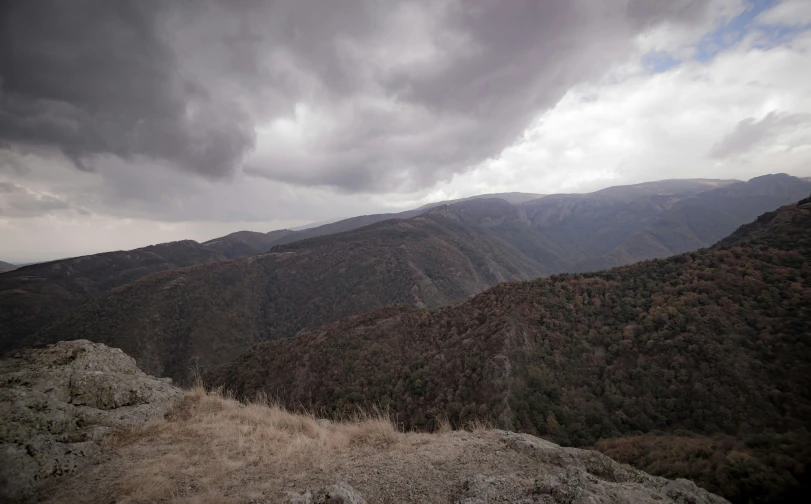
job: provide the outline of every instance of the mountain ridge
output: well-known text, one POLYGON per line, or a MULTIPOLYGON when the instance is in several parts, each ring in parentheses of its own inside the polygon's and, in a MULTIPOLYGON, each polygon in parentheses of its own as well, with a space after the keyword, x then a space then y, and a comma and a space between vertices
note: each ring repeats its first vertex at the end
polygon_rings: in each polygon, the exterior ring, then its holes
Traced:
MULTIPOLYGON (((295 335, 299 331, 395 302, 432 307, 458 302, 498 282, 533 278, 575 269, 575 261, 610 248, 640 227, 683 200, 657 191, 701 195, 707 181, 667 181, 642 185, 644 191, 655 194, 626 202, 621 199, 624 189, 613 188, 607 197, 553 195, 516 205, 497 198, 481 198, 435 207, 424 214, 422 220, 386 220, 366 227, 272 246, 274 260, 252 255, 223 266, 210 266, 227 259, 223 254, 190 240, 136 250, 31 266, 0 276, 0 350, 61 339, 60 328, 77 337, 83 337, 83 324, 90 324, 100 341, 124 348, 142 361, 153 347, 133 348, 125 339, 143 339, 132 328, 122 327, 123 320, 131 320, 124 307, 143 313, 163 313, 162 318, 126 323, 154 336, 162 357, 151 360, 149 371, 158 374, 169 368, 174 379, 188 380, 189 365, 195 360, 186 341, 201 330, 204 341, 217 346, 212 327, 218 329, 226 347, 241 350, 258 341, 295 335), (132 288, 139 293, 128 305, 120 299, 126 294, 109 291, 165 270, 174 270, 132 288), (201 329, 198 322, 182 322, 189 314, 212 304, 220 306, 201 316, 211 327, 201 329), (220 291, 224 276, 245 292, 223 295, 220 291), (202 293, 187 292, 180 282, 193 282, 202 293), (242 316, 238 323, 232 323, 226 305, 242 316), (184 271, 176 269, 202 262, 206 267, 184 271), (70 265, 78 263, 93 265, 97 267, 82 270, 70 265), (175 362, 163 352, 174 346, 175 362), (417 239, 414 250, 409 250, 408 240, 417 239), (165 250, 160 258, 150 251, 165 250), (146 254, 147 263, 134 260, 146 254), (239 298, 245 306, 231 306, 239 298), (301 306, 309 306, 305 314, 299 313, 301 306), (99 310, 106 314, 101 320, 96 316, 99 310), (371 291, 363 295, 361 285, 371 291)), ((776 180, 783 184, 776 198, 757 203, 763 207, 805 191, 811 192, 811 184, 795 178, 770 176, 755 185, 776 180)), ((747 183, 738 183, 745 196, 734 196, 732 206, 746 198, 747 183)), ((258 235, 235 233, 242 242, 258 235)), ((220 364, 206 356, 203 367, 220 364)), ((623 258, 630 263, 644 253, 623 258)), ((194 354, 212 354, 201 347, 194 354)), ((230 350, 221 357, 237 355, 230 350)))
POLYGON ((122 286, 92 300, 25 342, 38 345, 81 336, 121 348, 135 357, 141 367, 152 374, 167 375, 185 384, 193 378, 193 366, 205 370, 237 354, 258 341, 294 335, 302 330, 391 303, 405 303, 433 307, 459 301, 498 282, 511 279, 527 279, 539 276, 534 264, 508 252, 486 235, 433 211, 427 215, 405 220, 389 220, 348 232, 308 239, 277 247, 265 254, 156 273, 122 286))
POLYGON ((46 262, 21 267, 0 275, 0 352, 5 351, 25 336, 29 336, 83 302, 110 290, 152 273, 200 263, 224 261, 225 257, 191 240, 182 240, 126 251, 118 251, 46 262))

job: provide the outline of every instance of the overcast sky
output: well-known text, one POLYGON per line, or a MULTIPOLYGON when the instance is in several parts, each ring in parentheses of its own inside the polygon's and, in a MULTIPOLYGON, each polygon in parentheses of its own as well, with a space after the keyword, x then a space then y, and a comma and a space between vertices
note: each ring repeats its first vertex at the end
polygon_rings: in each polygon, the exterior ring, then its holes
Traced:
POLYGON ((128 248, 185 238, 204 240, 241 229, 265 231, 348 216, 416 207, 428 202, 493 192, 585 192, 612 185, 671 178, 747 178, 777 171, 811 177, 811 3, 807 0, 764 1, 724 0, 549 0, 301 1, 97 1, 22 0, 3 2, 0 12, 0 260, 24 262, 128 248))

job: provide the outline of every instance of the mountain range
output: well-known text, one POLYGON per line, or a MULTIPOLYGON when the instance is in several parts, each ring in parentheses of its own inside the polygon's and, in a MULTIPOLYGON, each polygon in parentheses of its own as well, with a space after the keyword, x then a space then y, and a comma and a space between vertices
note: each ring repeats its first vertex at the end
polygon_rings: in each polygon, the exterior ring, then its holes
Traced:
POLYGON ((430 429, 485 420, 501 427, 532 433, 566 445, 592 446, 613 457, 662 476, 689 478, 735 502, 793 502, 809 491, 811 394, 809 347, 809 226, 811 182, 781 174, 747 180, 670 180, 610 188, 590 194, 489 195, 391 214, 363 216, 297 231, 237 232, 202 244, 190 240, 31 265, 0 274, 0 351, 81 338, 105 343, 132 355, 143 370, 188 384, 199 375, 243 397, 272 396, 292 407, 304 407, 338 417, 370 405, 391 412, 401 429, 430 429), (594 274, 591 270, 634 263, 594 274))
MULTIPOLYGON (((351 230, 386 220, 416 216, 444 203, 437 203, 406 212, 360 216, 299 231, 285 229, 263 233, 251 231, 240 231, 201 243, 189 240, 164 243, 127 251, 118 251, 38 263, 22 267, 15 273, 0 277, 0 353, 89 300, 116 287, 129 283, 149 274, 197 264, 215 262, 255 255, 267 251, 274 246, 351 230)), ((530 200, 540 195, 520 193, 481 195, 474 198, 495 197, 517 202, 530 200)), ((19 268, 9 263, 0 262, 0 274, 19 268)))
POLYGON ((356 227, 384 216, 364 216, 299 232, 283 230, 266 234, 241 232, 202 244, 187 240, 123 252, 114 252, 33 265, 0 275, 0 350, 84 336, 126 350, 147 372, 168 375, 186 384, 197 368, 205 370, 226 361, 255 343, 293 334, 395 302, 433 308, 461 301, 499 282, 530 279, 562 272, 589 270, 603 264, 624 264, 710 245, 756 215, 811 194, 811 183, 786 175, 770 175, 746 181, 674 180, 610 188, 586 195, 512 196, 514 204, 502 198, 479 198, 398 214, 409 219, 385 219, 363 227, 356 227), (269 246, 271 251, 230 260, 225 259, 269 246), (311 237, 283 243, 308 232, 311 237))
POLYGON ((460 304, 431 311, 407 306, 386 307, 290 338, 263 343, 205 376, 207 382, 246 397, 269 396, 292 408, 301 408, 340 417, 373 406, 389 412, 404 429, 436 429, 444 418, 457 425, 484 418, 502 428, 532 433, 565 445, 596 446, 614 457, 671 477, 687 477, 735 502, 801 502, 811 489, 811 262, 811 197, 763 215, 711 248, 595 273, 557 275, 531 281, 502 283, 460 304))
POLYGON ((497 199, 517 204, 533 200, 543 196, 539 194, 515 193, 499 193, 479 195, 471 197, 428 204, 415 209, 394 213, 374 214, 348 218, 298 230, 290 230, 286 229, 267 233, 260 233, 249 231, 241 231, 208 241, 202 244, 221 251, 230 258, 252 255, 269 250, 273 246, 286 244, 307 239, 353 230, 382 221, 394 219, 406 219, 417 216, 433 208, 464 201, 470 201, 484 199, 497 199))

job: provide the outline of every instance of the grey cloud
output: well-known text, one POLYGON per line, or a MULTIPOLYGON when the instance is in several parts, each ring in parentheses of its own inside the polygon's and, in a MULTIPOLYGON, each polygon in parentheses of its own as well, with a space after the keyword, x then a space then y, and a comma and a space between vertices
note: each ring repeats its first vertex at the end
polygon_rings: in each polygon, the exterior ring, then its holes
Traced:
POLYGON ((55 1, 4 2, 0 15, 0 141, 15 143, 51 146, 60 150, 80 169, 91 170, 97 154, 112 154, 126 158, 139 156, 169 160, 187 169, 211 176, 221 176, 237 168, 242 156, 253 145, 253 131, 247 115, 226 98, 213 98, 201 87, 176 72, 177 56, 158 34, 164 3, 155 1, 116 1, 92 0, 65 2, 55 1))
POLYGON ((9 182, 0 182, 0 215, 8 217, 29 217, 40 216, 54 211, 70 209, 71 205, 61 199, 51 195, 44 194, 40 194, 30 191, 23 187, 9 182))
MULTIPOLYGON (((303 185, 328 185, 347 191, 406 191, 431 185, 496 154, 512 142, 539 112, 555 104, 574 83, 596 76, 628 49, 628 41, 637 30, 671 16, 677 20, 692 21, 706 12, 705 2, 675 2, 684 8, 672 14, 673 2, 646 2, 652 8, 629 15, 622 2, 613 2, 609 7, 585 2, 530 1, 522 2, 449 2, 441 12, 436 12, 436 3, 418 5, 427 18, 439 22, 420 37, 435 53, 413 63, 401 54, 409 49, 397 43, 397 11, 379 22, 392 25, 386 37, 378 31, 362 31, 350 40, 357 51, 328 54, 330 61, 342 61, 357 74, 354 81, 337 76, 342 85, 339 94, 328 86, 330 74, 318 74, 319 65, 309 65, 316 73, 314 80, 325 85, 308 96, 315 110, 337 126, 303 146, 300 152, 282 146, 252 158, 245 170, 250 174, 303 185), (380 64, 374 58, 385 51, 393 36, 387 62, 380 64)), ((307 54, 302 59, 323 55, 307 54)))
POLYGON ((227 176, 242 168, 251 175, 304 186, 330 186, 344 192, 416 190, 445 179, 494 154, 513 141, 537 113, 553 105, 572 84, 598 75, 627 50, 634 33, 661 21, 691 23, 708 13, 708 2, 693 0, 669 1, 616 0, 611 2, 531 0, 505 2, 448 0, 399 3, 347 0, 325 2, 240 0, 175 2, 90 0, 76 1, 5 2, 0 18, 0 143, 56 147, 80 169, 104 172, 99 165, 113 155, 139 165, 151 159, 212 178, 227 176), (297 121, 310 121, 296 133, 297 121))
POLYGON ((720 142, 713 146, 709 153, 710 157, 720 159, 735 157, 746 153, 757 146, 775 138, 784 132, 792 129, 802 124, 811 122, 811 114, 799 114, 779 113, 773 110, 759 121, 752 117, 741 120, 733 131, 726 135, 720 142))

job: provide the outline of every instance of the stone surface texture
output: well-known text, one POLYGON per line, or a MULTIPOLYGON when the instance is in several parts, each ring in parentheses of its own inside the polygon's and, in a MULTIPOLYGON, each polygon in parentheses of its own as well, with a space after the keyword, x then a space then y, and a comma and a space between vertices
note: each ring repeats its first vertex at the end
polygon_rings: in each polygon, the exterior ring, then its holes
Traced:
POLYGON ((99 453, 101 437, 118 427, 139 424, 163 418, 164 413, 183 397, 183 391, 171 385, 171 380, 151 377, 139 370, 134 360, 120 350, 84 340, 60 342, 41 349, 26 350, 0 360, 0 501, 22 502, 34 499, 38 488, 57 477, 75 472, 99 453))
MULTIPOLYGON (((481 463, 481 472, 465 475, 459 478, 449 501, 456 504, 493 504, 500 503, 523 504, 720 504, 729 502, 683 479, 673 480, 654 476, 621 464, 595 451, 563 447, 530 435, 496 430, 480 436, 460 432, 451 434, 453 438, 464 438, 464 444, 480 444, 496 459, 504 457, 512 461, 521 460, 522 469, 516 472, 507 461, 498 470, 490 463, 481 463)), ((398 488, 389 493, 379 487, 394 487, 381 481, 373 485, 366 497, 369 502, 435 502, 438 497, 423 485, 441 487, 453 479, 449 471, 434 471, 427 474, 412 474, 408 463, 401 465, 399 476, 420 478, 420 482, 406 489, 398 488)), ((321 489, 290 493, 287 500, 289 504, 345 503, 350 504, 366 502, 362 493, 344 482, 321 489)), ((380 466, 375 476, 385 481, 395 468, 380 466)), ((353 474, 355 480, 364 481, 363 474, 353 474)), ((459 459, 458 466, 468 465, 469 461, 459 459)))

